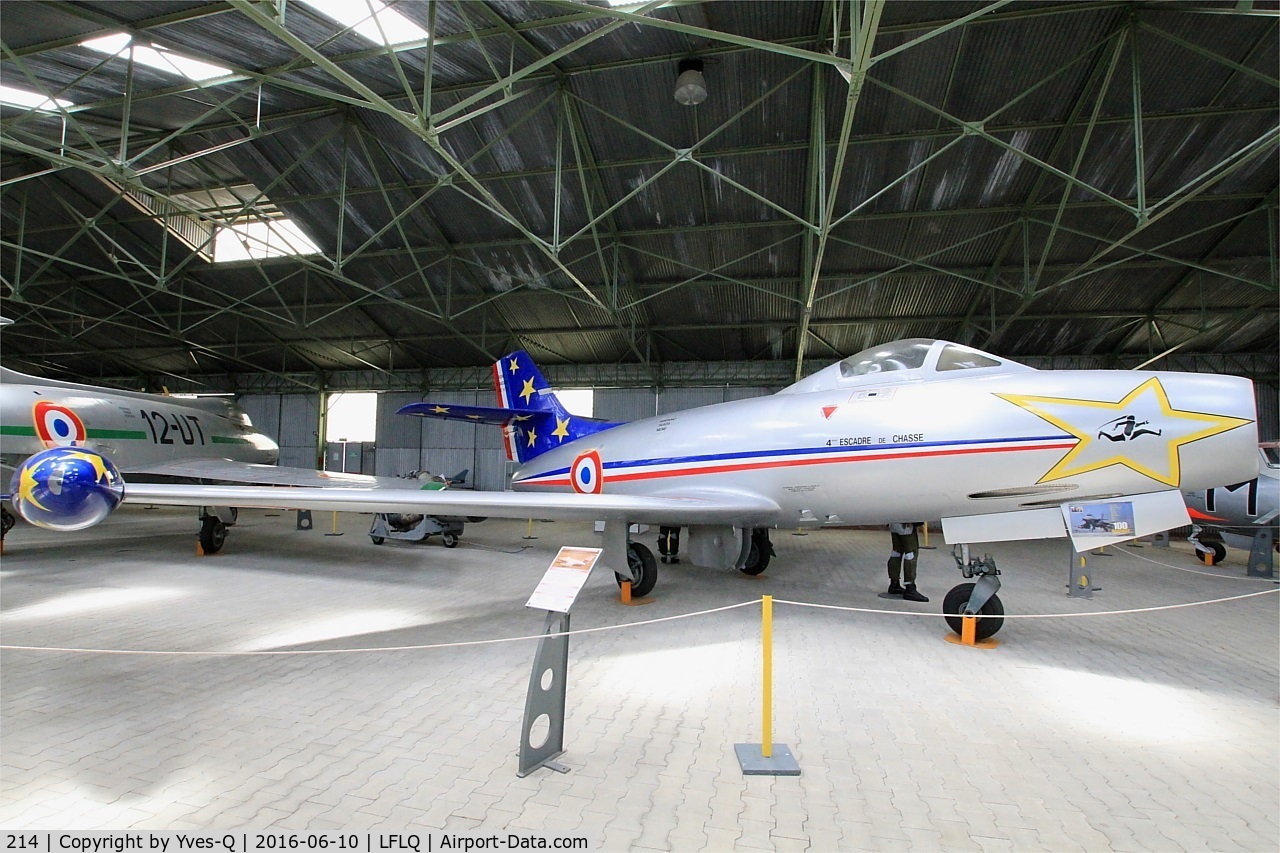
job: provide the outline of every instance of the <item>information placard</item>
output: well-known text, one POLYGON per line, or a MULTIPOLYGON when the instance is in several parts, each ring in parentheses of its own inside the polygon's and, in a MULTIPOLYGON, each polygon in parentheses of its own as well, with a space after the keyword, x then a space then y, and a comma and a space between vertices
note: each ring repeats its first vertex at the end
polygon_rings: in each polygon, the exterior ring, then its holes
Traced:
POLYGON ((599 548, 564 546, 559 551, 527 603, 527 607, 563 613, 568 613, 603 551, 599 548))

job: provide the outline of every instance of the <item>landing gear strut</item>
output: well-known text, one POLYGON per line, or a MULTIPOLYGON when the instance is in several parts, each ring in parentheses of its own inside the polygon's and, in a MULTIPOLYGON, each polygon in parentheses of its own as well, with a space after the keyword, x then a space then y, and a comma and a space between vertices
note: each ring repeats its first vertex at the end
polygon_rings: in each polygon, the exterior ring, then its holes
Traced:
POLYGON ((751 540, 746 563, 739 569, 744 573, 751 576, 758 575, 765 571, 775 553, 769 538, 769 532, 767 528, 756 528, 751 533, 751 540))
POLYGON ((644 545, 637 542, 628 542, 627 547, 627 559, 630 576, 615 572, 615 576, 619 586, 626 581, 630 581, 632 595, 636 597, 642 597, 649 594, 656 584, 658 577, 656 561, 651 551, 644 545))
POLYGON ((226 525, 216 516, 206 516, 201 519, 199 539, 203 552, 207 555, 215 554, 221 549, 225 541, 227 533, 226 525))
POLYGON ((988 555, 980 558, 970 558, 968 545, 955 545, 952 553, 958 567, 965 578, 978 577, 977 583, 963 583, 951 589, 944 598, 943 609, 949 627, 957 634, 961 634, 964 615, 979 615, 986 618, 976 619, 976 639, 981 640, 992 636, 1002 628, 1004 611, 1002 603, 996 593, 1000 586, 999 571, 992 556, 988 555))

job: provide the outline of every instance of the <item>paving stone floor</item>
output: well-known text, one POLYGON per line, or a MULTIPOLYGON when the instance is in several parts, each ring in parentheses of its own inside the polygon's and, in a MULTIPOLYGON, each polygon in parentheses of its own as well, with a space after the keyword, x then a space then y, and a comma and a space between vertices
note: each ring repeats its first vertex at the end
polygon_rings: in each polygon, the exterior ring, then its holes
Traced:
POLYGON ((881 599, 888 534, 874 531, 775 532, 776 560, 763 576, 666 565, 649 606, 621 607, 611 572, 596 571, 573 610, 574 629, 614 627, 571 639, 564 775, 542 770, 518 779, 516 753, 534 642, 425 649, 412 647, 537 634, 544 615, 523 605, 559 545, 598 542, 589 525, 534 523, 535 540, 522 540, 526 523, 494 520, 468 526, 462 545, 369 543, 369 516, 341 515, 342 537, 326 536, 327 514, 308 532, 296 531, 293 515, 246 511, 217 557, 195 556, 193 519, 186 512, 128 507, 96 529, 62 536, 20 525, 8 538, 0 572, 0 641, 0 661, 0 827, 7 829, 244 829, 511 832, 584 836, 602 850, 1280 850, 1280 596, 1273 594, 1199 607, 1085 618, 1081 614, 1185 603, 1277 588, 1243 576, 1242 552, 1207 570, 1179 542, 1170 549, 1122 547, 1088 560, 1101 590, 1088 602, 1065 596, 1069 561, 1064 541, 988 545, 1004 570, 1002 596, 1008 614, 1069 614, 1067 619, 1008 619, 994 651, 952 646, 938 614, 944 591, 961 580, 945 546, 922 552, 921 589, 934 599, 926 606, 881 599), (733 744, 761 742, 759 604, 691 618, 635 624, 759 599, 775 595, 773 739, 790 747, 804 772, 798 777, 743 777, 733 744), (847 613, 782 603, 798 601, 886 611, 847 613), (318 655, 244 654, 251 651, 326 650, 318 655))

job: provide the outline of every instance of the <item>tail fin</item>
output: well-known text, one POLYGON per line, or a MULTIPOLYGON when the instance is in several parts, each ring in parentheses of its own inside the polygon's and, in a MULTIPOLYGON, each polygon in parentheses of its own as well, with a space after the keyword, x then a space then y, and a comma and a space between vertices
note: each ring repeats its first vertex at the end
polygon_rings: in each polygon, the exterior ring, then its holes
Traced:
POLYGON ((619 425, 618 423, 580 417, 570 414, 556 396, 527 352, 519 349, 498 360, 492 368, 497 405, 501 408, 519 412, 503 428, 507 459, 523 463, 566 442, 619 425))
POLYGON ((496 407, 466 406, 453 404, 417 403, 404 406, 397 413, 427 417, 460 420, 500 425, 503 429, 505 449, 509 460, 524 463, 567 442, 614 427, 620 423, 581 417, 570 414, 556 397, 529 355, 522 350, 508 354, 493 365, 492 372, 497 403, 496 407))

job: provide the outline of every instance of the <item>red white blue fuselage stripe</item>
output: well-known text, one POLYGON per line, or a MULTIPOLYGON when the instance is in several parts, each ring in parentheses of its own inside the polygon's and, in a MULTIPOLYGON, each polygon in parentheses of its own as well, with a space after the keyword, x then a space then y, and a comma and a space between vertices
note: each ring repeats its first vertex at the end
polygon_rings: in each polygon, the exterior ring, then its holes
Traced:
MULTIPOLYGON (((648 459, 603 461, 604 483, 611 483, 779 468, 846 463, 1045 450, 1070 450, 1078 440, 1069 434, 995 439, 974 439, 849 447, 819 447, 758 450, 648 459)), ((518 487, 570 487, 569 468, 561 467, 542 472, 518 475, 512 485, 518 487)))

